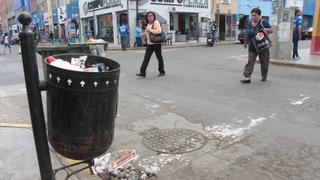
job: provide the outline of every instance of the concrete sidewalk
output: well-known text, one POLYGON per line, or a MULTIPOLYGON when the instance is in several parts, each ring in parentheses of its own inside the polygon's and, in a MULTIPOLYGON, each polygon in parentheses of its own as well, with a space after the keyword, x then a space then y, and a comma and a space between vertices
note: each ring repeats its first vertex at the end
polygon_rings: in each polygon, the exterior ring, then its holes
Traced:
MULTIPOLYGON (((165 49, 179 48, 188 47, 206 46, 208 45, 205 43, 199 43, 195 41, 193 42, 178 42, 174 43, 171 45, 163 45, 162 48, 165 49)), ((235 44, 239 44, 238 42, 234 41, 217 41, 212 48, 217 45, 226 45, 235 44)), ((121 51, 121 45, 119 45, 109 44, 107 50, 112 51, 121 51)), ((129 50, 142 50, 145 48, 143 47, 130 47, 126 49, 129 50)))
MULTIPOLYGON (((315 69, 320 69, 320 56, 312 55, 310 55, 310 48, 306 48, 308 49, 303 49, 299 50, 299 53, 301 58, 300 60, 284 59, 271 59, 270 62, 271 64, 289 66, 302 68, 315 69)), ((188 47, 193 47, 206 46, 206 44, 204 43, 190 42, 183 42, 179 43, 175 43, 171 46, 162 46, 163 49, 181 48, 188 47)), ((238 42, 234 41, 220 41, 216 43, 215 44, 212 48, 214 48, 214 46, 224 45, 239 44, 239 46, 241 46, 238 42)), ((121 46, 119 45, 117 46, 109 43, 107 51, 121 51, 121 46)), ((144 50, 144 48, 142 47, 134 47, 130 48, 127 48, 127 50, 144 50)))
POLYGON ((302 68, 315 69, 320 69, 320 56, 312 55, 310 55, 310 50, 308 47, 307 49, 303 49, 299 50, 299 53, 301 58, 300 60, 286 59, 272 59, 270 60, 272 64, 288 66, 298 67, 302 68))
MULTIPOLYGON (((34 141, 33 133, 30 124, 6 124, 0 123, 0 180, 35 180, 40 179, 40 172, 38 164, 34 141)), ((51 149, 50 150, 51 160, 53 169, 55 169, 63 166, 61 158, 51 149)), ((56 179, 63 179, 64 175, 62 174, 57 174, 56 179)), ((76 180, 79 179, 75 176, 69 179, 72 180, 76 180)))
MULTIPOLYGON (((143 134, 150 127, 150 123, 155 123, 159 129, 167 129, 171 127, 176 127, 182 129, 188 129, 199 132, 205 135, 208 133, 196 125, 189 122, 185 119, 177 114, 170 113, 159 117, 152 121, 148 119, 136 121, 133 125, 137 128, 129 131, 120 126, 115 126, 115 138, 120 141, 114 141, 112 146, 107 152, 112 152, 121 148, 133 148, 137 150, 137 153, 141 155, 141 159, 146 158, 148 161, 141 161, 145 167, 152 167, 152 162, 159 163, 158 166, 163 165, 163 174, 159 174, 160 179, 179 179, 176 177, 184 177, 184 179, 192 179, 193 175, 188 172, 189 169, 184 170, 180 167, 188 166, 196 172, 210 179, 210 175, 222 169, 236 158, 233 153, 224 160, 218 158, 221 154, 221 151, 209 151, 217 147, 214 140, 209 141, 205 146, 198 150, 182 155, 176 154, 168 156, 157 155, 152 151, 147 149, 141 142, 141 137, 136 134, 143 134), (215 169, 207 170, 207 164, 214 165, 215 169)), ((0 123, 0 180, 29 180, 40 179, 39 169, 37 159, 34 142, 33 133, 29 124, 6 124, 0 123)), ((276 60, 272 59, 271 63, 280 65, 284 65, 314 69, 320 69, 320 56, 311 56, 308 49, 303 49, 299 51, 302 59, 297 61, 293 60, 276 60)), ((62 166, 74 163, 75 161, 64 158, 57 154, 52 149, 50 150, 53 168, 58 168, 62 166)), ((239 152, 243 154, 247 154, 254 150, 241 144, 226 150, 232 152, 239 152)), ((87 170, 69 179, 99 179, 97 176, 91 175, 87 170)), ((152 105, 152 102, 146 97, 135 101, 144 104, 148 104, 152 105)), ((56 180, 63 179, 64 173, 57 175, 56 180)), ((124 100, 137 98, 136 97, 127 95, 124 100)), ((184 44, 178 47, 191 47, 184 44)), ((192 46, 201 46, 201 44, 192 44, 192 46)), ((73 172, 75 169, 71 169, 73 172)))

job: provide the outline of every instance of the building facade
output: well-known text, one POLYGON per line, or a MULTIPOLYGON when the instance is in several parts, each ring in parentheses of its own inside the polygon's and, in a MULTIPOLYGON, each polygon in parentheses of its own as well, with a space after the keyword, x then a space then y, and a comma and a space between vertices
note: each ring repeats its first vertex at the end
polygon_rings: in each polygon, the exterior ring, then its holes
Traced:
POLYGON ((218 32, 217 36, 219 37, 219 40, 236 40, 237 24, 237 18, 236 20, 237 14, 237 0, 214 0, 213 3, 211 14, 212 19, 214 19, 218 27, 218 32))
POLYGON ((87 0, 79 0, 79 9, 81 21, 80 22, 81 25, 82 39, 84 42, 90 36, 95 36, 105 40, 111 43, 119 44, 117 30, 121 22, 128 22, 127 1, 123 0, 118 0, 110 1, 103 3, 100 2, 100 0, 89 1, 87 0))
POLYGON ((171 33, 173 37, 173 41, 179 42, 198 40, 205 28, 201 23, 210 16, 209 1, 205 0, 192 1, 172 0, 144 0, 138 1, 138 10, 136 7, 136 1, 117 0, 107 1, 96 0, 92 1, 84 0, 80 0, 79 2, 82 33, 83 40, 86 40, 88 36, 93 35, 97 36, 110 42, 116 44, 120 44, 118 29, 121 23, 127 23, 130 30, 130 42, 131 46, 135 42, 134 32, 137 19, 144 19, 144 15, 149 11, 152 11, 156 13, 156 17, 162 25, 163 30, 167 33, 171 33))

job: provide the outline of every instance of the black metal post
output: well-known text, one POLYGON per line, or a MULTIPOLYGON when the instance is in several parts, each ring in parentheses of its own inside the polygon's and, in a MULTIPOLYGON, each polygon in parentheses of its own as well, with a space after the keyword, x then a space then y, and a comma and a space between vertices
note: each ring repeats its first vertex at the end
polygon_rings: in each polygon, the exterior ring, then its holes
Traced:
POLYGON ((22 12, 18 17, 19 22, 23 25, 22 31, 19 35, 20 40, 21 44, 21 50, 24 70, 26 87, 27 91, 29 107, 35 144, 40 172, 42 180, 54 180, 51 161, 48 144, 42 103, 40 85, 38 72, 37 65, 36 55, 34 41, 34 35, 29 26, 32 20, 30 14, 26 12, 22 12))
POLYGON ((139 6, 138 2, 139 4, 139 0, 136 0, 136 23, 138 23, 139 17, 138 4, 139 6))

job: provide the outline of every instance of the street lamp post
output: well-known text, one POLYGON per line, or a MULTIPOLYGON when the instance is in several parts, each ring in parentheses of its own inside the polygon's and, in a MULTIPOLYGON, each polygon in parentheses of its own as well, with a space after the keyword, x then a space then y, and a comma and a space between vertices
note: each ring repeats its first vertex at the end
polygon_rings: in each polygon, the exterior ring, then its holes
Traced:
POLYGON ((137 23, 139 19, 138 16, 138 1, 140 0, 136 0, 136 21, 137 23))
POLYGON ((218 1, 216 5, 217 19, 217 28, 218 32, 217 30, 218 34, 218 41, 220 38, 220 13, 218 1))
POLYGON ((97 34, 96 29, 97 31, 96 25, 96 21, 95 12, 95 8, 93 8, 93 24, 94 28, 93 26, 94 37, 97 38, 97 34))

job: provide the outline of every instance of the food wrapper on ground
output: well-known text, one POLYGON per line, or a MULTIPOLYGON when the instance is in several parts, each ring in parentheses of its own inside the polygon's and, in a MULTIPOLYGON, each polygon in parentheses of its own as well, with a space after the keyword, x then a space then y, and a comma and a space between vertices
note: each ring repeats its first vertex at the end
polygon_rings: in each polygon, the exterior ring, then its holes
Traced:
POLYGON ((137 157, 136 151, 132 149, 128 150, 121 150, 113 152, 110 159, 110 164, 113 170, 114 169, 121 169, 127 164, 133 160, 135 160, 137 157))
POLYGON ((105 155, 98 158, 94 158, 94 166, 92 168, 94 174, 96 174, 108 172, 109 162, 111 155, 112 154, 109 153, 105 154, 105 155))

